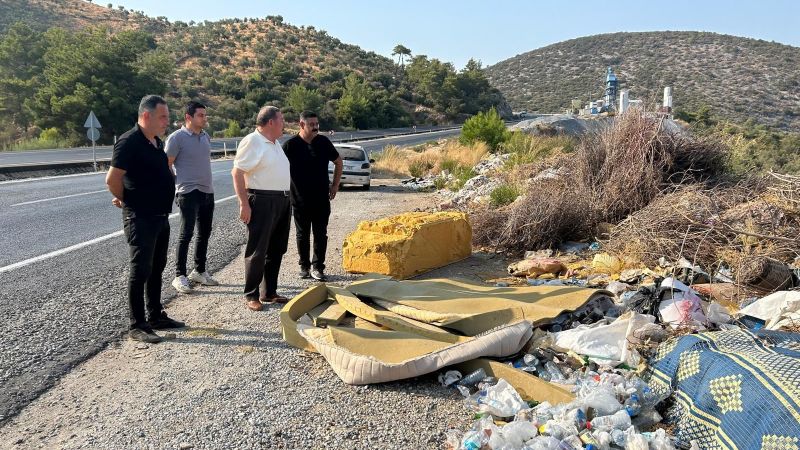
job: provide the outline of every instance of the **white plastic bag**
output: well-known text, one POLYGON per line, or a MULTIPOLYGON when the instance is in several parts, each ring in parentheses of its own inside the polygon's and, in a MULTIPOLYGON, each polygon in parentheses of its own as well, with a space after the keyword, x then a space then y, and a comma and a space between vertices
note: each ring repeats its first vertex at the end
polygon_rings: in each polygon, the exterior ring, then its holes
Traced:
POLYGON ((514 417, 517 412, 528 407, 527 403, 524 402, 514 388, 508 382, 501 378, 497 384, 486 389, 486 395, 478 398, 478 408, 480 412, 486 412, 496 417, 505 418, 510 417, 514 417))

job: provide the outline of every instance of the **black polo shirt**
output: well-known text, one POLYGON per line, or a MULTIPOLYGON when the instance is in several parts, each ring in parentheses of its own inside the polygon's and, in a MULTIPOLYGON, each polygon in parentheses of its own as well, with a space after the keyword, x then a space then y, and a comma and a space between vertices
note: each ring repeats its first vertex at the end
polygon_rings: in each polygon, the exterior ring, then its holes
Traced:
POLYGON ((170 214, 175 193, 175 180, 169 168, 167 156, 164 151, 163 142, 156 136, 156 146, 147 139, 138 125, 119 137, 114 147, 110 166, 126 171, 123 180, 124 189, 122 201, 126 207, 141 215, 170 214))
POLYGON ((339 159, 339 153, 327 137, 318 134, 309 144, 297 134, 283 144, 284 151, 290 163, 291 187, 291 199, 293 205, 313 205, 329 200, 329 186, 328 163, 339 159))

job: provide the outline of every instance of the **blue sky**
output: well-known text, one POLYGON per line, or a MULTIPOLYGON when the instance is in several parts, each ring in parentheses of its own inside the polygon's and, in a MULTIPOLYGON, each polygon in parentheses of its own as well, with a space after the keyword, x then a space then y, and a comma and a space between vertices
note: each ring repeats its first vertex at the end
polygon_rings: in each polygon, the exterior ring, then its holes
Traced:
MULTIPOLYGON (((790 0, 731 1, 675 0, 669 2, 643 1, 518 1, 492 0, 434 1, 345 1, 339 2, 308 0, 291 1, 197 0, 110 0, 114 5, 142 11, 151 16, 167 16, 170 20, 197 21, 239 17, 264 17, 268 15, 282 15, 285 21, 294 25, 311 25, 341 40, 389 57, 393 47, 400 42, 415 53, 451 62, 459 69, 472 57, 481 60, 485 66, 543 46, 573 38, 608 32, 679 30, 708 31, 767 40, 800 47, 800 1, 790 0)), ((97 4, 105 5, 109 1, 95 0, 97 4)))

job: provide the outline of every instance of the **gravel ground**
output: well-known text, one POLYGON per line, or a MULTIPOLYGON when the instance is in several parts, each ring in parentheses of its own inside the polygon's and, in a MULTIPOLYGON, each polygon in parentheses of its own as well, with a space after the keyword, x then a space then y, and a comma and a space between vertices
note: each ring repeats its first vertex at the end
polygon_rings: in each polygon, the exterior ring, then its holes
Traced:
MULTIPOLYGON (((447 428, 466 429, 471 419, 458 392, 440 387, 433 375, 406 381, 359 387, 344 385, 320 356, 289 347, 281 338, 277 305, 256 314, 246 309, 241 295, 243 263, 240 254, 215 274, 221 286, 201 289, 198 295, 176 297, 167 307, 169 315, 188 322, 191 328, 177 333, 177 338, 150 347, 119 338, 59 379, 58 371, 46 370, 48 363, 66 371, 71 364, 49 362, 48 345, 56 350, 77 340, 90 348, 94 344, 103 347, 102 337, 116 334, 124 326, 123 289, 124 273, 112 268, 107 278, 90 278, 99 286, 73 286, 65 292, 48 292, 68 304, 90 303, 92 298, 109 299, 91 311, 104 310, 104 315, 88 314, 66 317, 56 301, 43 304, 34 301, 25 318, 12 323, 12 332, 26 334, 30 322, 66 320, 70 324, 53 324, 46 333, 27 333, 36 341, 33 349, 22 340, 11 353, 29 355, 46 350, 21 370, 54 374, 39 384, 30 376, 27 384, 17 382, 16 392, 38 386, 46 391, 33 401, 19 401, 24 394, 5 404, 24 405, 20 413, 5 420, 0 430, 2 448, 363 448, 440 448, 447 428), (106 321, 93 336, 82 333, 81 321, 106 321), (112 290, 103 296, 80 295, 84 289, 97 295, 98 288, 112 290)), ((429 194, 409 193, 391 182, 375 179, 372 192, 344 191, 335 202, 330 226, 329 271, 332 283, 339 284, 354 279, 341 271, 341 241, 362 219, 372 219, 425 206, 432 200, 429 194)), ((281 294, 294 295, 310 284, 296 277, 296 252, 292 238, 280 278, 281 294)), ((240 252, 242 227, 229 220, 213 234, 212 249, 229 240, 240 252)), ((446 269, 452 275, 485 270, 488 259, 477 258, 446 269)), ((98 259, 109 258, 116 262, 117 255, 95 252, 72 259, 85 267, 77 276, 90 272, 98 259)), ((448 274, 440 271, 429 276, 448 274)))

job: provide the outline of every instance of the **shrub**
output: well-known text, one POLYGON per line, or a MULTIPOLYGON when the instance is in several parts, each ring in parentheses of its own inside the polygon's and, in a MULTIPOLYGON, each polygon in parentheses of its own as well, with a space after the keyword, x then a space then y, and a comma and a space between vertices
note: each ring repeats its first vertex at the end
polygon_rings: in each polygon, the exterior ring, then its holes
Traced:
POLYGON ((531 163, 562 154, 567 153, 571 153, 576 149, 577 142, 574 138, 566 136, 537 136, 518 131, 510 133, 509 140, 501 145, 502 152, 512 154, 506 165, 508 167, 513 167, 517 165, 531 163))
POLYGON ((420 161, 415 161, 409 164, 408 169, 411 176, 416 178, 420 178, 425 176, 434 166, 429 161, 425 161, 419 160, 420 161))
POLYGON ((497 187, 490 192, 490 205, 494 207, 499 207, 507 205, 513 202, 519 195, 519 191, 514 185, 504 184, 497 187))
POLYGON ((509 137, 509 133, 502 119, 494 108, 486 112, 482 112, 467 120, 464 124, 460 138, 460 142, 465 145, 470 145, 478 141, 486 143, 489 147, 491 151, 496 151, 503 142, 507 141, 509 137))
POLYGON ((242 135, 242 131, 238 123, 234 120, 229 120, 228 126, 224 132, 224 137, 229 138, 238 137, 242 135))

